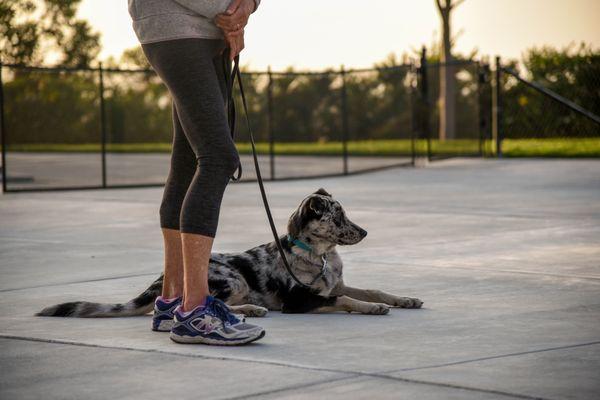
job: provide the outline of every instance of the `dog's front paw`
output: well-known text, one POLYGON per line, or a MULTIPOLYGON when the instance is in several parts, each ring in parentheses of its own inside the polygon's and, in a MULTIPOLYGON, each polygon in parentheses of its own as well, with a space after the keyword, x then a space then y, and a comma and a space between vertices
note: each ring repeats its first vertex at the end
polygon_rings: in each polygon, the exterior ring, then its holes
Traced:
POLYGON ((264 317, 268 313, 268 309, 264 307, 250 304, 245 304, 247 305, 235 306, 231 310, 236 313, 240 313, 247 317, 264 317))
POLYGON ((369 309, 365 310, 364 314, 377 315, 384 315, 389 313, 390 308, 388 305, 380 303, 370 303, 368 308, 369 309))
POLYGON ((398 297, 394 299, 394 304, 392 304, 396 307, 405 308, 409 308, 414 309, 419 308, 423 305, 423 301, 417 298, 403 297, 398 297))
POLYGON ((250 308, 244 313, 244 314, 249 317, 263 317, 268 313, 268 309, 264 307, 258 306, 254 306, 250 308))

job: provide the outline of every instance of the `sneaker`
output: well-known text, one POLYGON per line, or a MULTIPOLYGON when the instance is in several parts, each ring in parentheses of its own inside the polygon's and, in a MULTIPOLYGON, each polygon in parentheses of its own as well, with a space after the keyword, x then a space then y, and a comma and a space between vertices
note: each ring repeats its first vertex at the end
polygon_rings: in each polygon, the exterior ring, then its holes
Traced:
POLYGON ((152 322, 152 330, 162 332, 169 332, 173 326, 174 318, 174 310, 180 305, 182 301, 182 297, 179 297, 173 300, 169 301, 161 296, 159 296, 155 301, 153 317, 152 322))
POLYGON ((207 296, 205 304, 196 308, 189 313, 182 312, 179 306, 174 312, 174 323, 171 331, 170 338, 174 341, 180 343, 198 343, 216 345, 239 345, 249 343, 262 338, 265 334, 264 328, 246 323, 231 312, 225 303, 211 296, 207 296))

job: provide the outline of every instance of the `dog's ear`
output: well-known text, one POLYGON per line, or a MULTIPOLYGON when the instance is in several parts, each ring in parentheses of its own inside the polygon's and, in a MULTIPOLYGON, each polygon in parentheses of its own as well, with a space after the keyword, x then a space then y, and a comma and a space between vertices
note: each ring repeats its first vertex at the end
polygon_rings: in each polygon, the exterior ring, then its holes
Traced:
MULTIPOLYGON (((293 236, 297 236, 312 218, 320 218, 328 207, 328 201, 319 196, 309 196, 307 200, 303 203, 301 207, 294 212, 288 221, 288 233, 293 236)), ((324 189, 319 189, 319 191, 326 193, 324 189)), ((331 196, 328 193, 327 196, 331 196)))
POLYGON ((314 194, 318 194, 330 197, 333 197, 323 188, 319 188, 318 190, 314 192, 314 194))
POLYGON ((299 213, 297 209, 289 219, 287 229, 289 234, 296 237, 298 236, 303 227, 302 218, 299 213))
POLYGON ((327 201, 322 198, 318 196, 314 196, 309 199, 305 207, 308 215, 315 214, 320 217, 327 208, 327 201))

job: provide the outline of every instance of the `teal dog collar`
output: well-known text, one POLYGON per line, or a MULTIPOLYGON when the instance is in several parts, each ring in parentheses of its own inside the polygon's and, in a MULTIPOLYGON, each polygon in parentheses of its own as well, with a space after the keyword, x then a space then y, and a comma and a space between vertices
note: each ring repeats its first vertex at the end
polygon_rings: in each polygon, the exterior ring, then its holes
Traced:
POLYGON ((287 236, 287 240, 297 246, 304 250, 308 251, 312 251, 312 247, 298 239, 293 238, 289 233, 287 236))

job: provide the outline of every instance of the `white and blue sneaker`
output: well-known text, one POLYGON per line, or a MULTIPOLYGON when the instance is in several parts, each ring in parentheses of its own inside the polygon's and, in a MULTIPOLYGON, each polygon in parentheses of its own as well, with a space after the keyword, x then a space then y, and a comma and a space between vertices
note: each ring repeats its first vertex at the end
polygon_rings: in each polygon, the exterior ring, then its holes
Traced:
POLYGON ((180 304, 181 306, 182 298, 180 297, 169 300, 165 299, 160 295, 155 301, 153 317, 152 322, 152 330, 162 332, 169 332, 173 326, 174 320, 174 311, 180 304))
POLYGON ((174 311, 174 321, 170 336, 172 340, 178 343, 197 343, 215 345, 239 345, 249 343, 255 341, 264 337, 265 333, 264 329, 258 326, 249 324, 242 320, 232 313, 224 302, 211 296, 207 296, 204 305, 196 308, 188 313, 181 312, 181 307, 177 307, 174 311))

